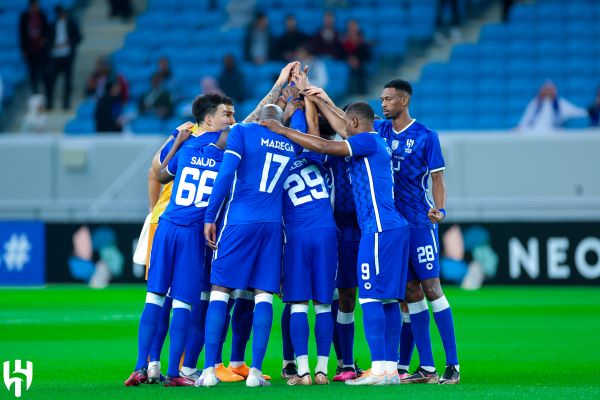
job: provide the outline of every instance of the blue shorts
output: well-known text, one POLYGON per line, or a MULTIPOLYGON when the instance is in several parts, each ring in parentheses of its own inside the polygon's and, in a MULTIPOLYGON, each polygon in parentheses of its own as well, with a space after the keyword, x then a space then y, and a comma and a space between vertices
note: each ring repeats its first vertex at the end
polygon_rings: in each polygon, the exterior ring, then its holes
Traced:
POLYGON ((283 280, 283 302, 295 302, 315 300, 323 304, 332 304, 333 298, 337 261, 336 227, 300 232, 286 232, 286 243, 284 247, 283 280))
POLYGON ((205 256, 204 261, 205 271, 201 284, 201 292, 211 292, 210 272, 212 263, 213 253, 212 249, 205 245, 205 253, 204 251, 205 256))
POLYGON ((155 234, 152 247, 148 272, 148 291, 164 295, 170 290, 170 296, 174 299, 190 304, 199 303, 202 289, 202 284, 208 280, 208 268, 205 268, 205 240, 203 234, 203 226, 193 226, 189 227, 179 226, 165 219, 161 219, 155 234))
POLYGON ((359 298, 388 299, 403 299, 405 293, 408 259, 409 231, 408 227, 401 227, 378 233, 363 234, 360 242, 357 273, 358 281, 359 298))
POLYGON ((283 233, 281 223, 274 223, 271 222, 235 225, 227 225, 219 232, 217 244, 218 249, 214 253, 211 271, 211 284, 233 289, 257 289, 273 293, 280 293, 281 268, 282 238, 283 233))
POLYGON ((439 278, 439 274, 440 268, 439 263, 438 232, 437 225, 430 228, 410 228, 409 266, 407 277, 407 282, 415 280, 422 281, 433 278, 439 278))
POLYGON ((336 281, 336 288, 340 288, 344 289, 349 288, 355 288, 358 286, 356 269, 357 265, 358 252, 361 235, 360 228, 342 228, 337 231, 338 249, 338 267, 336 281))

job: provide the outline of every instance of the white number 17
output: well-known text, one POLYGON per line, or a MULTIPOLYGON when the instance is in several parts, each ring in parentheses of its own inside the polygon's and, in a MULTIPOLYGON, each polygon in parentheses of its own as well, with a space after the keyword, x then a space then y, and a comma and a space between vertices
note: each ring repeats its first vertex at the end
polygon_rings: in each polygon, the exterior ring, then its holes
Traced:
POLYGON ((259 191, 264 192, 271 193, 275 187, 285 168, 290 159, 290 157, 285 156, 268 152, 266 156, 265 162, 263 167, 262 176, 260 184, 259 191), (274 177, 267 187, 267 180, 268 180, 271 163, 278 163, 279 165, 274 177))

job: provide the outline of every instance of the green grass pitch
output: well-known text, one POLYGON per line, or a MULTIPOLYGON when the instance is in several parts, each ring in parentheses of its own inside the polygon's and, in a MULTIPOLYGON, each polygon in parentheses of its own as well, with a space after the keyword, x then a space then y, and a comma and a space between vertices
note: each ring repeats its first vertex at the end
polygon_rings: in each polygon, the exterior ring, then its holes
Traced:
MULTIPOLYGON (((43 289, 0 289, 0 362, 17 359, 33 361, 34 377, 30 390, 23 393, 21 399, 203 399, 243 399, 252 396, 256 399, 336 399, 470 399, 499 398, 600 399, 600 288, 488 287, 476 292, 467 292, 452 288, 445 289, 454 311, 462 378, 462 384, 455 386, 425 385, 409 385, 374 387, 349 387, 336 383, 327 386, 289 387, 279 377, 281 365, 281 341, 279 323, 281 303, 276 300, 274 323, 263 372, 273 376, 273 387, 248 389, 242 384, 222 384, 213 388, 165 388, 160 385, 145 385, 138 387, 124 387, 123 382, 131 372, 135 362, 138 319, 144 302, 144 286, 128 285, 95 291, 81 286, 53 286, 43 289)), ((369 366, 369 354, 360 322, 358 323, 355 349, 359 364, 369 366)), ((436 328, 432 322, 432 336, 437 367, 441 371, 444 366, 444 355, 436 328)), ((15 398, 1 384, 0 399, 15 398)), ((315 348, 311 346, 311 369, 316 361, 315 348)), ((163 354, 163 371, 166 364, 166 350, 163 354)), ((330 377, 334 367, 333 358, 330 364, 330 377)), ((362 320, 359 311, 355 320, 362 320)), ((226 343, 225 359, 229 351, 226 343)))

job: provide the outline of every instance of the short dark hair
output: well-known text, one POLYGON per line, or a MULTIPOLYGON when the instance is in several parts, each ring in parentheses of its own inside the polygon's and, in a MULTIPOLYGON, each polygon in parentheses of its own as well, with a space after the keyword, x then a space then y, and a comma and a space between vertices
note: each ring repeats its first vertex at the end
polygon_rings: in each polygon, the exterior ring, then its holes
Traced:
POLYGON ((321 136, 330 137, 335 136, 336 134, 335 130, 333 128, 329 123, 327 119, 321 115, 319 115, 318 120, 319 131, 321 136))
POLYGON ((393 88, 407 93, 411 96, 413 92, 411 84, 407 81, 402 79, 395 79, 390 81, 383 87, 386 88, 393 88))
POLYGON ((197 97, 194 101, 192 107, 192 113, 197 123, 203 122, 206 116, 215 113, 219 105, 223 104, 228 105, 233 105, 232 99, 222 94, 214 92, 208 92, 197 97))
POLYGON ((372 108, 368 103, 362 102, 357 102, 349 105, 346 110, 346 114, 351 115, 355 115, 359 120, 368 122, 373 123, 375 114, 372 108))

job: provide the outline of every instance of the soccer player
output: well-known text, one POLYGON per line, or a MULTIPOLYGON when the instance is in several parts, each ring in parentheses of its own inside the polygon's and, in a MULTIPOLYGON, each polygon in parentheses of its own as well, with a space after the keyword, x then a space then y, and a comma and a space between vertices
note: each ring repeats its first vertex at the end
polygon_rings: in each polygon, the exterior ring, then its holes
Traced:
MULTIPOLYGON (((395 79, 385 85, 381 95, 383 113, 387 121, 376 121, 375 126, 380 135, 386 139, 393 152, 394 188, 396 207, 409 223, 410 231, 410 254, 406 298, 408 305, 410 323, 420 360, 420 365, 415 373, 402 379, 402 383, 437 383, 438 378, 433 359, 429 328, 430 316, 426 299, 430 302, 436 324, 441 337, 446 355, 446 366, 443 376, 438 380, 442 384, 459 384, 460 378, 453 319, 450 306, 442 290, 439 278, 439 268, 438 225, 445 217, 446 189, 443 174, 445 166, 437 134, 411 117, 408 110, 412 94, 412 87, 407 81, 395 79), (427 183, 430 176, 432 180, 433 203, 429 200, 427 183)), ((401 373, 407 372, 409 361, 402 368, 401 373)))
MULTIPOLYGON (((209 245, 215 249, 211 274, 212 291, 207 317, 205 363, 205 369, 196 384, 200 386, 215 386, 218 382, 212 367, 221 331, 225 321, 226 308, 232 289, 255 289, 255 307, 253 321, 252 363, 246 385, 252 387, 269 385, 262 375, 262 365, 273 319, 272 298, 274 293, 279 291, 281 274, 282 218, 282 202, 283 184, 288 174, 289 163, 300 149, 288 140, 254 123, 236 125, 231 130, 221 169, 207 211, 205 222, 205 236, 209 245), (225 208, 223 223, 217 239, 216 217, 229 191, 229 199, 225 208)), ((262 107, 258 120, 273 119, 281 120, 282 111, 278 106, 269 104, 262 107)), ((288 65, 281 73, 282 87, 289 78, 292 68, 288 65)))
MULTIPOLYGON (((330 197, 331 181, 328 170, 324 166, 327 156, 305 150, 292 162, 289 175, 284 184, 283 216, 285 229, 285 236, 283 274, 283 302, 291 303, 290 334, 296 356, 297 368, 297 375, 288 380, 288 385, 308 385, 312 384, 308 358, 309 325, 308 320, 308 302, 312 300, 316 316, 315 331, 318 360, 315 370, 314 383, 321 385, 330 383, 327 377, 327 366, 333 335, 333 323, 331 314, 337 262, 336 229, 330 197)), ((305 101, 306 117, 302 109, 297 109, 292 117, 291 127, 318 137, 318 116, 315 105, 310 101, 305 101)))
POLYGON ((199 97, 195 103, 194 113, 199 123, 199 129, 207 134, 192 139, 185 145, 181 155, 175 152, 190 135, 190 131, 185 130, 177 136, 169 153, 162 163, 158 180, 164 183, 168 181, 167 176, 177 173, 169 205, 161 217, 150 259, 146 304, 140 320, 138 339, 138 358, 135 370, 125 382, 127 386, 139 385, 148 379, 146 367, 151 345, 158 325, 167 292, 170 291, 173 302, 173 318, 170 330, 171 342, 169 368, 165 386, 191 385, 190 381, 179 376, 179 361, 184 347, 189 325, 191 305, 199 303, 203 277, 208 278, 203 267, 205 248, 202 233, 202 226, 204 211, 208 202, 204 197, 209 196, 220 159, 211 148, 205 148, 207 138, 227 127, 229 120, 225 112, 226 97, 221 95, 199 97))
POLYGON ((401 323, 398 300, 404 297, 408 249, 408 229, 406 221, 401 217, 394 205, 392 172, 389 149, 386 143, 373 129, 374 112, 367 103, 355 103, 348 106, 345 115, 346 125, 345 130, 350 139, 342 141, 334 141, 303 134, 283 126, 277 121, 263 121, 262 124, 292 140, 307 149, 321 153, 350 158, 350 175, 361 233, 357 267, 357 276, 359 283, 359 301, 363 309, 365 335, 371 352, 372 367, 359 378, 345 381, 349 385, 382 385, 399 383, 397 372, 398 350, 401 323))

